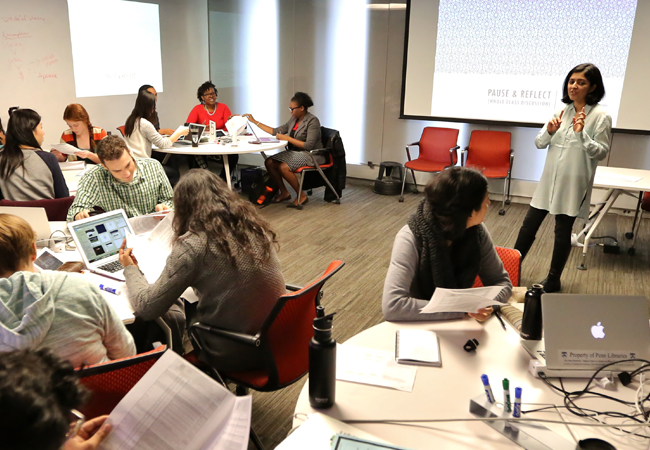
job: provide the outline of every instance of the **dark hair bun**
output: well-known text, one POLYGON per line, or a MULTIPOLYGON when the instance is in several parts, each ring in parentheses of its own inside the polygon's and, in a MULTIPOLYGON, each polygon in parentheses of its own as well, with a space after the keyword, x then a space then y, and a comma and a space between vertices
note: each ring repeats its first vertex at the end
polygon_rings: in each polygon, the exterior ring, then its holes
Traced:
POLYGON ((300 107, 304 107, 306 109, 314 105, 314 104, 311 98, 307 93, 301 92, 296 92, 294 96, 292 97, 291 101, 296 102, 300 107))

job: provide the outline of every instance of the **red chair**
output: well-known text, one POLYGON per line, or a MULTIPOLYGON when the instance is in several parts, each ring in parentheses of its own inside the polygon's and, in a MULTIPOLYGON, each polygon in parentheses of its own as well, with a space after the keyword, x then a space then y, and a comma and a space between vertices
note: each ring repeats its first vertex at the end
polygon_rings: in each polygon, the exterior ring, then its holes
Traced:
MULTIPOLYGON (((403 165, 412 172, 414 187, 413 193, 418 192, 414 171, 432 172, 439 172, 448 167, 456 165, 457 161, 457 151, 459 147, 457 144, 459 129, 454 129, 434 127, 425 127, 419 141, 407 145, 406 150, 408 161, 403 165), (419 153, 418 158, 412 160, 410 154, 409 147, 419 145, 419 153)), ((405 201, 403 196, 406 180, 406 173, 403 178, 403 182, 401 194, 399 198, 399 202, 405 201)))
POLYGON ((80 368, 76 370, 81 379, 81 383, 92 392, 89 400, 80 411, 88 418, 93 418, 105 414, 109 414, 122 399, 163 354, 167 350, 166 346, 162 345, 156 349, 130 357, 80 368))
POLYGON ((124 125, 122 126, 118 126, 117 128, 120 133, 121 133, 122 137, 125 137, 125 127, 124 125))
POLYGON ((25 207, 41 207, 45 209, 49 221, 66 221, 68 211, 75 198, 74 196, 60 198, 28 201, 20 201, 0 200, 0 206, 25 207))
MULTIPOLYGON (((321 277, 302 288, 286 286, 294 291, 281 296, 265 320, 259 331, 254 336, 213 327, 197 322, 190 327, 190 332, 203 360, 212 367, 217 379, 222 381, 222 377, 235 383, 238 395, 245 395, 249 388, 265 392, 279 390, 297 381, 309 371, 309 343, 313 336, 313 320, 316 316, 316 306, 319 305, 322 294, 321 290, 326 281, 343 267, 344 262, 336 260, 332 262, 321 277), (209 352, 201 353, 210 347, 205 337, 210 334, 260 348, 262 355, 261 360, 264 366, 262 369, 236 372, 217 372, 210 361, 209 352)), ((251 427, 251 439, 258 448, 264 448, 251 427)))
POLYGON ((500 178, 504 179, 504 187, 502 205, 498 215, 504 215, 505 211, 504 206, 510 204, 510 195, 511 173, 514 157, 514 152, 511 148, 511 133, 507 132, 480 130, 476 130, 471 133, 470 142, 463 152, 465 159, 464 166, 476 168, 481 171, 486 178, 500 178))
MULTIPOLYGON (((502 261, 505 269, 509 276, 512 284, 514 287, 518 287, 520 283, 521 265, 521 255, 518 250, 514 249, 496 246, 495 248, 499 257, 502 261)), ((471 287, 482 287, 483 285, 479 277, 477 275, 474 285, 471 287)))

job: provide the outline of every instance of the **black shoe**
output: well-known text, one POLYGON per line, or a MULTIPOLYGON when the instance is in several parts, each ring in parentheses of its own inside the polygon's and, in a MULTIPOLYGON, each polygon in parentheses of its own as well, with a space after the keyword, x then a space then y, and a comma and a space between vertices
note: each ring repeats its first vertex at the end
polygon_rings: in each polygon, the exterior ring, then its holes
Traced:
POLYGON ((559 278, 557 279, 550 279, 550 281, 548 276, 547 278, 543 280, 540 284, 544 285, 544 292, 547 293, 552 293, 561 291, 561 283, 559 278))

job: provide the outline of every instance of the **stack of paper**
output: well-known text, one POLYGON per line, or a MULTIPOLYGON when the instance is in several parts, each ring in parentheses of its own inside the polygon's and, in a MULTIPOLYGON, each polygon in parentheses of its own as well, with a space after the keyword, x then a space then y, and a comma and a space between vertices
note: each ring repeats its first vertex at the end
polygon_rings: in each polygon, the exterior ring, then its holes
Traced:
POLYGON ((409 366, 401 366, 395 361, 393 352, 356 347, 346 344, 337 346, 337 359, 336 376, 337 380, 387 387, 408 392, 412 392, 417 369, 409 366))
POLYGON ((500 305, 501 303, 495 299, 503 289, 503 286, 490 286, 486 287, 463 289, 450 289, 436 288, 430 301, 421 311, 421 313, 456 312, 468 312, 475 313, 480 309, 495 305, 500 305))

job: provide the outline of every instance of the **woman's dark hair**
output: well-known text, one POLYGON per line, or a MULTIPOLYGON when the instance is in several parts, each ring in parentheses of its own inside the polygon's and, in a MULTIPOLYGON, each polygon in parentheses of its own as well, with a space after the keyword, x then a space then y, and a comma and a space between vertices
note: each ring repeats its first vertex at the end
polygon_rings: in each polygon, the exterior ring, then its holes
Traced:
POLYGON ((462 236, 467 228, 467 221, 474 211, 479 211, 488 192, 488 186, 487 179, 478 171, 462 167, 453 167, 436 174, 425 188, 426 199, 430 206, 433 215, 438 220, 447 239, 453 240, 462 236))
POLYGON ((573 68, 566 77, 563 84, 563 95, 562 102, 566 104, 572 103, 572 101, 569 97, 568 90, 568 83, 571 77, 575 73, 583 73, 585 77, 589 82, 591 86, 595 86, 595 89, 586 95, 586 104, 590 105, 594 105, 600 102, 600 101, 605 95, 605 90, 601 73, 599 69, 594 65, 590 63, 584 63, 573 68))
POLYGON ((142 85, 138 90, 138 95, 141 92, 145 91, 149 91, 147 90, 153 88, 155 89, 152 85, 144 84, 146 85, 142 85))
POLYGON ((205 92, 209 90, 210 88, 214 89, 216 95, 218 96, 218 91, 215 85, 210 81, 205 81, 202 85, 201 84, 197 90, 197 97, 200 103, 203 104, 204 102, 203 98, 202 98, 205 92))
POLYGON ((16 450, 38 449, 49 450, 59 450, 64 443, 70 424, 70 411, 79 407, 85 399, 87 391, 79 383, 78 378, 71 363, 61 359, 47 349, 14 351, 0 354, 0 435, 3 449, 16 450))
POLYGON ((34 131, 41 121, 41 115, 30 109, 21 109, 12 107, 9 110, 10 117, 7 126, 5 145, 0 153, 0 178, 9 178, 18 168, 24 164, 24 156, 20 147, 22 145, 27 147, 40 149, 40 145, 37 141, 34 135, 34 131))
POLYGON ((296 92, 292 98, 291 97, 291 101, 297 103, 299 107, 304 107, 305 111, 307 111, 309 107, 313 106, 314 104, 310 96, 307 94, 303 92, 296 92))
POLYGON ((251 204, 229 189, 225 182, 212 172, 204 169, 192 169, 182 176, 174 189, 173 203, 175 212, 173 222, 174 242, 187 232, 195 234, 206 233, 209 247, 213 245, 228 257, 233 266, 237 266, 237 255, 244 254, 262 263, 267 261, 271 254, 271 244, 277 245, 276 235, 267 222, 260 216, 251 204))
POLYGON ((131 114, 128 118, 125 124, 125 136, 130 137, 134 130, 136 121, 143 118, 153 123, 155 115, 155 96, 146 90, 138 93, 136 100, 135 106, 131 114))

